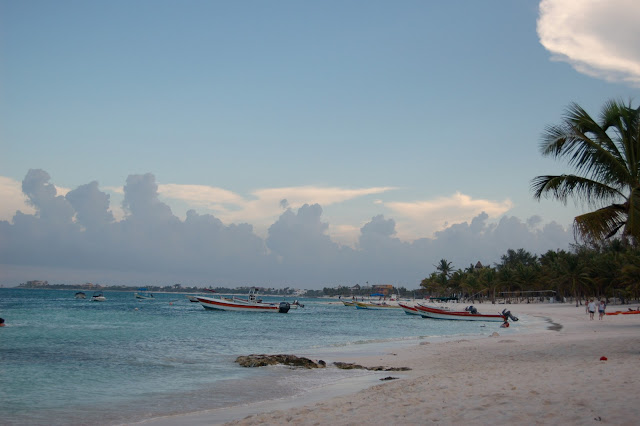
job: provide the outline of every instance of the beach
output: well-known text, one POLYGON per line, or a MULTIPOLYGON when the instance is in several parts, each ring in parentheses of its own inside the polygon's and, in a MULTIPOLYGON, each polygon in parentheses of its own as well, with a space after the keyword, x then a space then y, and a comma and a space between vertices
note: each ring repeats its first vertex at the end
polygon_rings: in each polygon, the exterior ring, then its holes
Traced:
MULTIPOLYGON (((549 327, 513 334, 507 333, 493 325, 487 328, 486 336, 432 342, 426 341, 371 356, 347 357, 341 361, 354 362, 366 366, 409 367, 411 371, 386 373, 398 380, 378 381, 376 385, 359 384, 334 387, 311 397, 251 405, 230 410, 215 410, 145 421, 149 425, 175 424, 194 425, 216 424, 243 425, 284 424, 305 425, 416 424, 580 424, 596 422, 604 424, 636 425, 640 418, 640 406, 637 402, 640 386, 636 378, 640 357, 640 315, 608 315, 602 320, 590 320, 584 306, 577 307, 573 304, 523 304, 506 305, 514 314, 544 319, 549 327)), ((607 312, 625 311, 637 305, 607 306, 607 312)), ((477 305, 481 311, 486 304, 477 305)))

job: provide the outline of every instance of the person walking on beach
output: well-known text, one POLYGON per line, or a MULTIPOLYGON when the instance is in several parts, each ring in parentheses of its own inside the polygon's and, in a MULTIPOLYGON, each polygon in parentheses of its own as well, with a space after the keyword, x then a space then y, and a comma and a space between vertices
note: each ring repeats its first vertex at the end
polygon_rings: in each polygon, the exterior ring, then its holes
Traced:
POLYGON ((604 300, 601 300, 599 305, 598 306, 599 316, 599 320, 602 320, 605 314, 606 304, 604 300))
POLYGON ((596 308, 596 305, 593 299, 591 299, 588 305, 588 309, 590 318, 592 320, 594 320, 594 316, 596 308))

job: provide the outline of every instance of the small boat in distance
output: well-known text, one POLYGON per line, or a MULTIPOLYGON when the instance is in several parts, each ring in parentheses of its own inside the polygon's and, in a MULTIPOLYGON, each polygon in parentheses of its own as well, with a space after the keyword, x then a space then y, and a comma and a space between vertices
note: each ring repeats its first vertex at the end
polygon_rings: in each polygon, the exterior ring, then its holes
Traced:
POLYGON ((134 293, 134 297, 137 299, 154 299, 154 297, 152 293, 149 293, 147 288, 138 288, 138 292, 134 293))
POLYGON ((383 309, 399 309, 400 305, 394 302, 390 303, 384 302, 373 302, 369 303, 363 302, 355 302, 356 309, 382 310, 383 309))
POLYGON ((86 299, 86 294, 84 292, 80 291, 75 293, 75 298, 78 299, 86 299))
POLYGON ((301 304, 298 300, 294 300, 291 304, 290 302, 290 309, 293 309, 304 308, 304 304, 301 304))
POLYGON ((94 292, 94 293, 91 299, 92 301, 96 301, 100 302, 108 300, 105 297, 102 292, 94 292))

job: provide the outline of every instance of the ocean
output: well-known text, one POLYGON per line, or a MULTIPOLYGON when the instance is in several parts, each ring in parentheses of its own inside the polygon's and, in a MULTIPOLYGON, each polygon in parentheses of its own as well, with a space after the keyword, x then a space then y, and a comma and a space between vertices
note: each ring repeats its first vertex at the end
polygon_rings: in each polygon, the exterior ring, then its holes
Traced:
MULTIPOLYGON (((501 334, 518 332, 526 321, 515 323, 508 329, 500 329, 497 323, 432 320, 407 315, 401 310, 359 310, 336 303, 336 299, 299 299, 306 306, 285 314, 206 311, 199 303, 190 303, 184 294, 158 293, 153 300, 139 300, 130 292, 104 291, 106 302, 92 302, 90 290, 84 300, 74 299, 75 291, 2 288, 0 292, 0 315, 7 323, 0 331, 0 425, 107 425, 132 423, 149 418, 239 405, 247 403, 295 396, 344 379, 373 374, 367 371, 330 368, 318 370, 294 370, 286 367, 242 368, 234 362, 237 356, 258 353, 287 353, 331 362, 345 355, 382 353, 393 347, 452 337, 489 335, 494 330, 501 334)), ((499 311, 498 306, 476 305, 481 312, 499 311)), ((262 297, 266 300, 281 301, 283 297, 262 297)))

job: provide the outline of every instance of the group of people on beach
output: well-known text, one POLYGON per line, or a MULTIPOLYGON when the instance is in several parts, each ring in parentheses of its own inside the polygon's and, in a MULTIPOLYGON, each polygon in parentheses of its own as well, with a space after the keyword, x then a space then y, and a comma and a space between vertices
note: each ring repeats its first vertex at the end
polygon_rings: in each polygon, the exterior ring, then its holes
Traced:
POLYGON ((597 308, 599 315, 599 320, 602 320, 605 314, 606 304, 604 300, 602 300, 598 303, 595 302, 592 298, 586 307, 586 310, 589 315, 591 320, 594 320, 595 312, 597 308))

